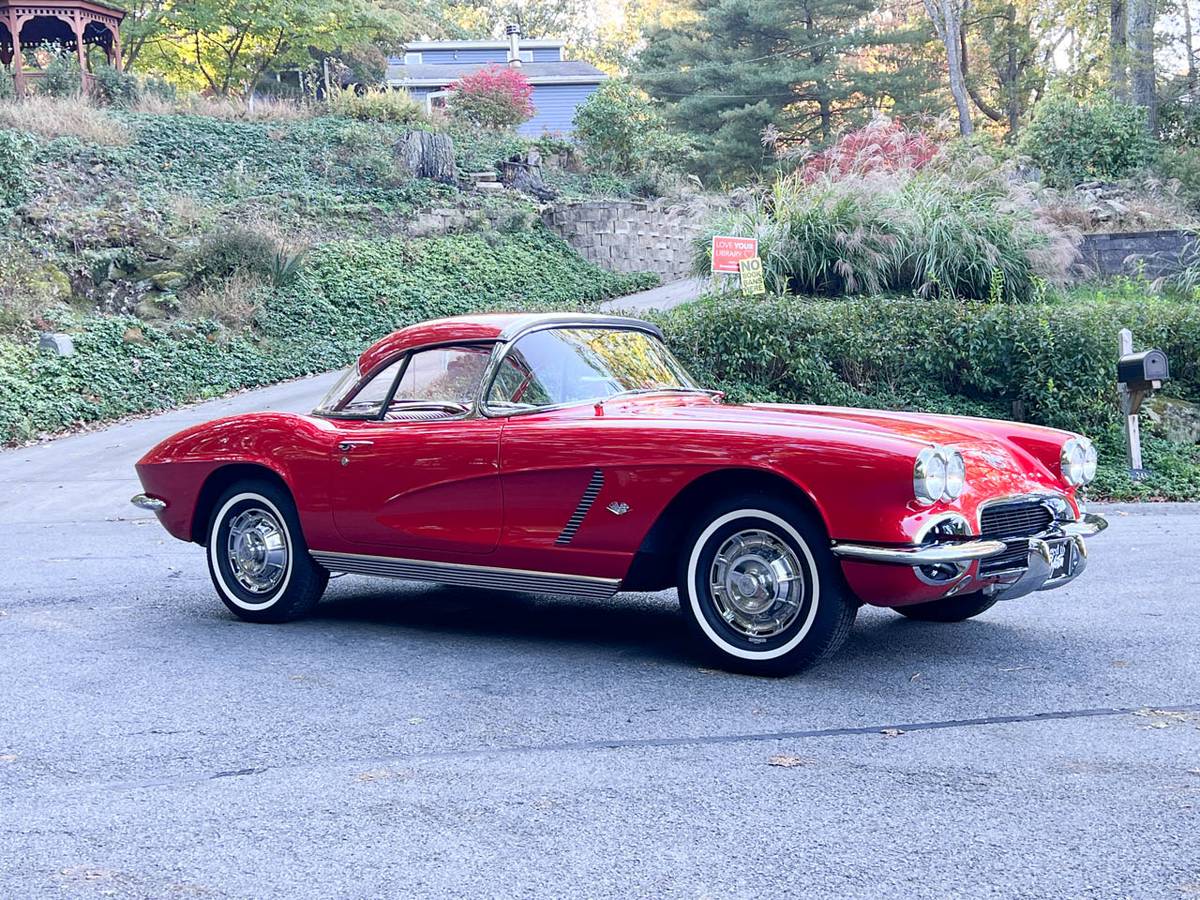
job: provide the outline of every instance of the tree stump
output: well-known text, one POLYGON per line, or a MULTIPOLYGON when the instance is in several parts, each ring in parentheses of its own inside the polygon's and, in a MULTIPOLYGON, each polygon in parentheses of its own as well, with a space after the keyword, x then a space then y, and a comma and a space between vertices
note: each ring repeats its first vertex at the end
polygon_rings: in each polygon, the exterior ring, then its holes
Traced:
POLYGON ((541 157, 536 148, 530 148, 527 155, 516 155, 501 164, 501 181, 508 187, 534 196, 543 201, 553 199, 557 196, 557 192, 547 186, 544 182, 542 175, 541 157))
POLYGON ((431 179, 445 183, 455 183, 457 176, 454 145, 450 136, 426 131, 413 131, 406 134, 398 140, 394 148, 395 154, 412 174, 414 177, 431 179))

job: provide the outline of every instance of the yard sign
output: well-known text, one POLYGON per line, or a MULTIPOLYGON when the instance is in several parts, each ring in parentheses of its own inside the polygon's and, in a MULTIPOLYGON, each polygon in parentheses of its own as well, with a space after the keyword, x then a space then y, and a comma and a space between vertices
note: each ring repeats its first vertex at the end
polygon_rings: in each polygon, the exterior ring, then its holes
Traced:
POLYGON ((740 279, 742 292, 749 296, 766 294, 762 263, 758 256, 743 260, 739 262, 740 279))
POLYGON ((758 257, 758 239, 719 235, 713 237, 711 253, 713 273, 740 274, 739 264, 742 260, 758 257))

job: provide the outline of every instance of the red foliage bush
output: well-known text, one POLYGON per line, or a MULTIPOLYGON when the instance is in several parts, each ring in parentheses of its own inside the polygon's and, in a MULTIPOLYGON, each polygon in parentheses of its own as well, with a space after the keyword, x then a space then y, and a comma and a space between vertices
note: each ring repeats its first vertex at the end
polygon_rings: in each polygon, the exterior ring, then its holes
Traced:
POLYGON ((906 170, 919 170, 928 164, 941 150, 941 143, 919 131, 912 131, 891 120, 880 119, 860 129, 843 134, 832 146, 808 159, 800 170, 804 182, 811 182, 825 174, 836 179, 843 176, 906 170))
POLYGON ((534 89, 518 68, 492 65, 465 76, 447 88, 452 92, 448 102, 451 113, 474 124, 492 127, 515 126, 527 120, 535 113, 531 98, 534 89))

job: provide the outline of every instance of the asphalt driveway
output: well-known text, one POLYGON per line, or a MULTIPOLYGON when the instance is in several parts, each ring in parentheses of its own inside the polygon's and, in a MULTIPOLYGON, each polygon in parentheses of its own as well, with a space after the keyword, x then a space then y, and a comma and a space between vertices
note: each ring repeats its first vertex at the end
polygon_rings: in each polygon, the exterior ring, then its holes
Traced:
POLYGON ((754 896, 1185 897, 1200 896, 1200 506, 1112 507, 1112 529, 1094 541, 1090 571, 1069 588, 1001 605, 977 621, 954 626, 913 623, 884 611, 865 610, 841 655, 819 670, 787 681, 739 677, 698 667, 683 640, 674 594, 622 595, 609 604, 340 577, 313 620, 282 626, 255 626, 232 620, 212 594, 200 549, 177 542, 126 503, 137 487, 130 465, 154 441, 192 422, 250 408, 310 408, 330 381, 326 375, 0 456, 0 897, 754 896))

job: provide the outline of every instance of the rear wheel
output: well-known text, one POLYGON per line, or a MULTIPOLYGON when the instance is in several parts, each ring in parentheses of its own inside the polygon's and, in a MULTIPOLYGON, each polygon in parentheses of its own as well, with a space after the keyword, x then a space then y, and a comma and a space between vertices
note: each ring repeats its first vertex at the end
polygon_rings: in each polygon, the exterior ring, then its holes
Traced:
POLYGON ((679 580, 680 602, 691 632, 709 657, 724 668, 760 675, 788 675, 802 670, 833 654, 845 640, 857 612, 857 604, 849 597, 823 527, 813 514, 790 502, 754 492, 718 502, 701 515, 684 543, 679 580))
POLYGON ((240 618, 255 622, 282 622, 305 616, 317 604, 328 582, 328 573, 311 559, 304 540, 295 506, 285 489, 266 481, 244 481, 232 485, 218 498, 209 521, 207 546, 210 574, 218 594, 228 609, 240 618))
POLYGON ((893 607, 897 613, 914 620, 946 623, 961 622, 979 615, 988 610, 997 602, 997 598, 987 596, 981 592, 943 598, 933 601, 897 607, 893 607))

